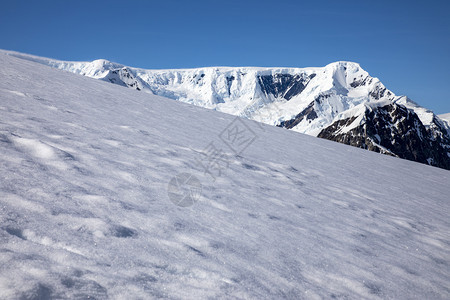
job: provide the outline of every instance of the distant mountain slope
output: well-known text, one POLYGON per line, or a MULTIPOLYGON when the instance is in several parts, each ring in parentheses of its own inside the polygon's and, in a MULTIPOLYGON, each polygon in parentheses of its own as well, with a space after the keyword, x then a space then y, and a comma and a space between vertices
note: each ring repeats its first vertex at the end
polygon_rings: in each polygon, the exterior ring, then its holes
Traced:
POLYGON ((442 120, 447 121, 445 122, 450 123, 450 113, 446 113, 448 114, 442 114, 437 116, 442 120))
POLYGON ((377 78, 373 78, 356 63, 350 62, 336 62, 321 68, 293 68, 215 67, 192 69, 166 70, 146 70, 128 67, 102 59, 91 62, 64 62, 12 52, 6 52, 11 55, 45 64, 60 69, 177 100, 239 116, 265 123, 375 151, 440 167, 450 169, 450 126, 431 111, 420 106, 404 96, 397 96, 386 88, 377 78), (367 119, 374 106, 383 114, 393 110, 403 113, 397 117, 391 116, 376 122, 367 119), (362 137, 361 132, 368 132, 374 136, 362 137), (340 124, 352 125, 343 131, 340 124), (378 135, 384 131, 385 135, 379 140, 378 135), (385 126, 391 129, 385 131, 385 126), (358 131, 358 137, 353 136, 358 131), (409 118, 416 120, 411 122, 409 118), (405 107, 408 111, 400 108, 405 107))
POLYGON ((65 72, 0 53, 0 272, 0 299, 303 299, 449 299, 450 272, 449 267, 450 224, 449 217, 450 172, 254 122, 65 72), (187 185, 174 185, 184 174, 189 174, 202 184, 194 191, 187 185), (196 202, 190 207, 176 206, 170 196, 195 196, 196 202), (247 133, 234 136, 237 131, 247 133), (214 171, 214 178, 206 171, 214 171))

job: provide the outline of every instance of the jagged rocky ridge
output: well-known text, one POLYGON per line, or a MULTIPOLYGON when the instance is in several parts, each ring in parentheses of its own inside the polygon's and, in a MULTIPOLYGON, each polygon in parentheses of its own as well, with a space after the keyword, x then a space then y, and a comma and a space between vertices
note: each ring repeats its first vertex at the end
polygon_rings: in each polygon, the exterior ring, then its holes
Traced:
POLYGON ((355 116, 336 121, 331 125, 324 129, 319 133, 318 137, 324 138, 377 152, 444 168, 450 169, 450 161, 447 156, 449 141, 448 136, 434 136, 435 130, 427 130, 418 117, 414 112, 401 105, 394 103, 388 103, 388 104, 365 110, 364 115, 365 120, 364 124, 347 131, 341 131, 353 123, 357 117, 355 116))
POLYGON ((98 60, 91 62, 64 62, 12 52, 7 54, 42 63, 57 68, 188 103, 244 117, 268 124, 277 126, 366 149, 443 168, 450 169, 450 127, 448 122, 442 120, 431 111, 420 106, 404 96, 397 96, 386 88, 377 78, 372 77, 355 62, 336 62, 321 68, 290 68, 216 67, 192 69, 162 70, 146 70, 128 67, 105 60, 98 60))

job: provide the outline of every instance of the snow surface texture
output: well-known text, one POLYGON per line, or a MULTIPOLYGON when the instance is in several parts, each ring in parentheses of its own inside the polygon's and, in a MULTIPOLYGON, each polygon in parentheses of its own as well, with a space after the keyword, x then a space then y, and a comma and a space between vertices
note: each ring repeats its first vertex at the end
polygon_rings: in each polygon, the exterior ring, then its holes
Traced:
POLYGON ((242 119, 50 68, 28 61, 0 54, 0 241, 0 299, 92 298, 101 299, 167 298, 178 299, 233 298, 380 299, 450 299, 449 171, 383 155, 242 119), (184 172, 196 177, 202 184, 201 195, 193 205, 186 207, 177 206, 168 198, 167 187, 173 178, 184 172), (226 156, 226 167, 211 177, 198 162, 212 145, 226 156), (235 124, 244 128, 249 138, 230 148, 229 133, 235 124))

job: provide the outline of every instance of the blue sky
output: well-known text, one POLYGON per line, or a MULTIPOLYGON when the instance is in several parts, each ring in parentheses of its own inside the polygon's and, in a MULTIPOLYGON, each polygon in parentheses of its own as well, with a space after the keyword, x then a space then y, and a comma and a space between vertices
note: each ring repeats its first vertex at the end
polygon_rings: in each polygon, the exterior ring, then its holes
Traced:
POLYGON ((439 113, 450 112, 449 80, 450 58, 450 1, 334 1, 264 1, 207 0, 177 1, 173 0, 159 1, 28 1, 17 0, 0 2, 0 48, 65 60, 90 60, 104 58, 127 65, 144 68, 182 68, 208 66, 287 66, 298 67, 321 66, 340 60, 356 61, 373 76, 379 77, 384 84, 398 95, 405 94, 420 104, 439 113))

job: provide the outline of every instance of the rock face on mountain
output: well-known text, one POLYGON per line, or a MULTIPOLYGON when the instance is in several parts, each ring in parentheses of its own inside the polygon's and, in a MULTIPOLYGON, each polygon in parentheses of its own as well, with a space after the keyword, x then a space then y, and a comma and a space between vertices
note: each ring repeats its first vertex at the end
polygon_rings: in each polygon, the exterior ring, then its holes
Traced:
POLYGON ((355 62, 336 62, 321 68, 291 68, 213 67, 193 69, 159 70, 148 70, 133 68, 104 60, 98 60, 91 62, 64 62, 12 52, 7 54, 42 63, 57 68, 131 88, 239 116, 265 123, 371 150, 448 169, 450 169, 450 123, 441 119, 431 111, 418 105, 404 96, 397 96, 386 88, 377 78, 372 77, 355 62))
POLYGON ((448 136, 441 137, 432 135, 437 131, 427 130, 415 113, 400 105, 394 103, 369 109, 364 110, 364 123, 351 129, 346 129, 355 121, 356 116, 336 121, 332 124, 321 131, 318 136, 319 137, 366 149, 377 152, 436 166, 448 169, 450 169, 450 160, 447 154, 449 142, 448 136))

